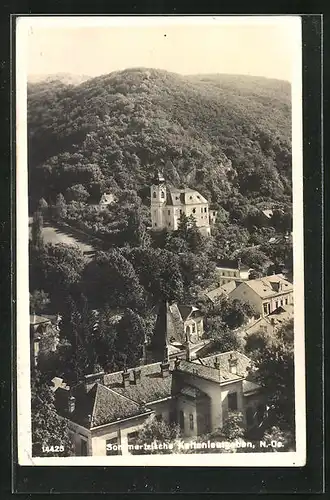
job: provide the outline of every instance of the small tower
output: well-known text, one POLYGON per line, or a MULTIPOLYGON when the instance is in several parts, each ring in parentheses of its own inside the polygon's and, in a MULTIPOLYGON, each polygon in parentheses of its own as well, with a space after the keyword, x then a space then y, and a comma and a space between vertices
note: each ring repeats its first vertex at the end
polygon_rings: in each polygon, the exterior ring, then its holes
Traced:
POLYGON ((165 216, 166 198, 167 196, 165 179, 162 173, 158 170, 155 175, 151 187, 151 212, 152 230, 159 230, 165 227, 165 216))

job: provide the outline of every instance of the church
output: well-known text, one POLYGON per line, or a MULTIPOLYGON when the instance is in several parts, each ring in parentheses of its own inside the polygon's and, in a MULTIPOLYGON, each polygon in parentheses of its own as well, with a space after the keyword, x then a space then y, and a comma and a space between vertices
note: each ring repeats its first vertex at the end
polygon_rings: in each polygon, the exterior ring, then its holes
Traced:
POLYGON ((214 222, 216 216, 215 212, 209 210, 209 205, 207 200, 198 192, 189 188, 185 188, 179 189, 168 186, 162 173, 158 172, 155 177, 151 186, 151 212, 152 230, 156 231, 166 228, 169 230, 177 230, 179 223, 180 217, 183 213, 188 217, 193 216, 200 231, 203 235, 207 236, 211 234, 210 224, 214 222))

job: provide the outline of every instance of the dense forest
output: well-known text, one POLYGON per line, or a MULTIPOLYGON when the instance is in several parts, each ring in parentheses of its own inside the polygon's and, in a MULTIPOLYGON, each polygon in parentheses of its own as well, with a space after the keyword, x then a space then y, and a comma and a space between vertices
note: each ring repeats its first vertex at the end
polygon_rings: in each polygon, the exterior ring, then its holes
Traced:
POLYGON ((290 85, 286 82, 255 77, 222 75, 182 76, 161 70, 139 68, 116 72, 90 79, 78 85, 68 84, 68 78, 28 84, 28 123, 30 190, 30 205, 32 212, 41 197, 53 203, 58 193, 63 193, 66 198, 70 197, 69 189, 80 184, 87 192, 88 201, 97 201, 105 190, 119 191, 125 189, 136 190, 143 203, 148 204, 148 188, 156 167, 162 167, 168 181, 177 186, 185 184, 200 191, 212 204, 221 206, 232 214, 238 207, 289 207, 291 202, 291 124, 290 85))

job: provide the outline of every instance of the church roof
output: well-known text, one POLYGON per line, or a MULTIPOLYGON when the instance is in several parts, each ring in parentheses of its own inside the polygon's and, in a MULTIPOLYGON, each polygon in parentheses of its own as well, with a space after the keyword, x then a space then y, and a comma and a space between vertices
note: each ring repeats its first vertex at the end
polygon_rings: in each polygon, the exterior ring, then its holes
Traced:
POLYGON ((167 205, 179 206, 184 205, 190 205, 207 204, 208 202, 199 192, 189 188, 180 189, 168 187, 167 190, 167 205))

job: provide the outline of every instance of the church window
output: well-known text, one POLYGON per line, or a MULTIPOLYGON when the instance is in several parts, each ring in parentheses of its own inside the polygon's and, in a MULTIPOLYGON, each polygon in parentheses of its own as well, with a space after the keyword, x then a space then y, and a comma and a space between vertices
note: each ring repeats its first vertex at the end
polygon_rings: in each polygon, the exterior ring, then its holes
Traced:
POLYGON ((193 208, 192 211, 194 213, 196 213, 196 208, 193 208))
POLYGON ((161 191, 161 198, 164 198, 165 196, 164 191, 161 191))
POLYGON ((207 211, 207 207, 204 207, 204 211, 206 214, 207 211))
POLYGON ((157 196, 155 190, 153 193, 153 198, 157 198, 155 197, 157 196))

